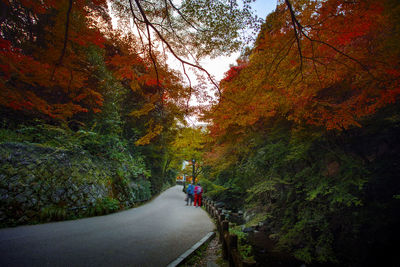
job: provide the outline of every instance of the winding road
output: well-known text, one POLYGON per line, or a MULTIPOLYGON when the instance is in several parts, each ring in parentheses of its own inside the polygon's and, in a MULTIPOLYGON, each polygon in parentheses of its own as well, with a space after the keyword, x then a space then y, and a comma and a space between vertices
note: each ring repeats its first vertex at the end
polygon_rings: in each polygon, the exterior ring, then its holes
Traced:
POLYGON ((109 215, 62 222, 12 228, 0 229, 0 266, 158 266, 166 266, 215 228, 205 211, 200 208, 185 205, 182 186, 176 186, 167 190, 148 204, 132 209, 109 215))

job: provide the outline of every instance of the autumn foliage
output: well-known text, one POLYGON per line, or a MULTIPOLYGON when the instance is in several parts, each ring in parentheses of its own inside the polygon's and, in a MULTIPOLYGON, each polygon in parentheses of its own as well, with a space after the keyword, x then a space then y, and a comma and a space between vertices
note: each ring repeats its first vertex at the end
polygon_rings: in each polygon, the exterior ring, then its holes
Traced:
MULTIPOLYGON (((208 174, 215 184, 225 188, 225 192, 215 196, 215 200, 246 207, 258 213, 264 226, 265 238, 280 251, 285 251, 302 262, 340 266, 374 266, 386 261, 393 265, 396 253, 392 248, 400 234, 397 226, 400 221, 397 199, 400 186, 397 178, 400 146, 398 140, 400 80, 400 62, 399 1, 344 1, 338 0, 316 1, 280 1, 275 11, 268 16, 250 53, 243 54, 236 65, 231 68, 220 83, 222 96, 203 116, 209 123, 209 143, 204 156, 209 168, 208 174), (380 233, 371 237, 371 232, 380 233)), ((275 251, 266 247, 267 255, 255 255, 272 266, 279 265, 273 259, 275 251)))
POLYGON ((260 213, 267 239, 277 250, 286 252, 303 263, 330 264, 345 266, 384 266, 372 256, 382 254, 395 255, 393 242, 400 240, 399 195, 400 112, 398 103, 400 91, 400 6, 397 0, 327 0, 321 1, 279 0, 276 10, 267 17, 251 50, 244 52, 219 83, 219 98, 204 111, 203 118, 208 124, 208 130, 182 128, 191 94, 199 92, 203 85, 194 88, 183 86, 181 74, 168 67, 162 49, 176 53, 183 67, 196 66, 181 59, 207 55, 217 55, 238 47, 237 30, 245 24, 248 13, 236 13, 233 1, 182 1, 182 9, 175 8, 174 1, 135 1, 133 7, 114 0, 116 14, 129 23, 132 14, 138 35, 113 29, 106 0, 0 0, 0 113, 2 142, 26 142, 79 153, 83 151, 100 162, 111 162, 113 191, 124 191, 129 183, 129 179, 148 179, 146 190, 157 194, 166 183, 172 182, 183 158, 196 158, 196 166, 217 200, 234 203, 237 209, 248 208, 260 213), (207 10, 209 2, 220 8, 207 10))
POLYGON ((149 55, 140 51, 137 37, 129 33, 120 33, 111 30, 111 19, 108 13, 107 1, 66 1, 48 1, 44 4, 40 1, 2 1, 1 6, 7 11, 7 17, 2 22, 2 32, 0 38, 0 64, 1 80, 0 105, 7 110, 12 110, 31 116, 57 122, 79 120, 92 114, 101 113, 104 108, 105 98, 116 97, 121 93, 115 87, 113 92, 103 89, 107 86, 105 77, 99 77, 99 73, 106 74, 104 68, 108 68, 112 75, 131 90, 132 101, 138 101, 128 112, 142 120, 147 120, 147 132, 142 140, 137 140, 138 145, 147 144, 161 133, 163 128, 160 120, 154 117, 160 110, 171 108, 179 113, 179 100, 187 96, 184 87, 179 85, 180 79, 176 74, 159 65, 157 74, 149 55), (104 59, 106 65, 102 68, 95 61, 93 51, 104 59))
POLYGON ((157 192, 174 177, 170 166, 164 162, 170 155, 168 151, 177 122, 183 120, 183 108, 190 90, 182 85, 180 75, 166 66, 163 56, 154 47, 151 56, 137 35, 113 28, 108 6, 111 2, 104 0, 71 0, 53 1, 29 0, 11 1, 1 0, 0 35, 0 116, 2 123, 1 130, 7 133, 2 135, 7 141, 19 142, 21 139, 13 139, 9 133, 24 132, 21 136, 29 142, 53 146, 57 148, 86 151, 101 161, 107 159, 119 166, 126 166, 119 170, 111 170, 116 176, 124 174, 120 181, 125 183, 120 189, 129 191, 126 187, 126 179, 136 179, 149 178, 153 194, 157 192), (60 135, 54 135, 47 129, 55 129, 60 135))
POLYGON ((399 77, 398 48, 391 49, 399 41, 394 33, 396 29, 390 13, 389 2, 381 1, 342 2, 334 0, 320 2, 316 1, 308 2, 294 1, 294 9, 303 11, 295 13, 298 23, 294 29, 290 13, 284 3, 278 6, 276 11, 268 16, 251 55, 240 63, 229 70, 221 83, 224 93, 222 101, 215 107, 213 121, 219 130, 235 125, 246 126, 251 125, 260 120, 271 118, 279 114, 298 124, 303 123, 323 127, 329 130, 342 130, 354 126, 360 126, 360 120, 366 116, 373 114, 386 105, 395 103, 400 91, 399 77))

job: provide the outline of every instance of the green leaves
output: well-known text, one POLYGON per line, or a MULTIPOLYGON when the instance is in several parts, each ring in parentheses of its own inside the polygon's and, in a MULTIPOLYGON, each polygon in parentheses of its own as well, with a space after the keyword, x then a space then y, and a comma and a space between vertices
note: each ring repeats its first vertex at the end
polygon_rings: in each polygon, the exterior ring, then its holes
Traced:
MULTIPOLYGON (((220 54, 229 54, 239 49, 243 41, 238 32, 254 24, 255 20, 252 16, 252 11, 248 5, 241 9, 236 1, 221 1, 199 0, 186 0, 182 2, 182 7, 181 11, 185 18, 189 18, 191 23, 198 26, 199 31, 192 31, 189 35, 191 40, 190 43, 195 47, 197 56, 200 57, 207 55, 216 56, 220 54)), ((183 17, 179 17, 179 21, 183 23, 183 17)))
MULTIPOLYGON (((399 149, 398 139, 399 129, 398 118, 399 110, 397 106, 390 106, 364 121, 363 128, 353 128, 343 132, 328 132, 309 126, 298 127, 282 118, 255 125, 259 127, 248 128, 231 138, 230 132, 216 139, 213 144, 216 152, 220 141, 225 141, 218 159, 222 162, 234 157, 226 166, 217 161, 210 168, 210 180, 219 185, 239 187, 235 192, 247 192, 240 200, 242 204, 253 210, 259 210, 261 214, 267 213, 267 218, 260 218, 268 227, 267 235, 276 237, 278 249, 289 252, 297 258, 308 263, 336 263, 346 265, 363 264, 367 261, 362 258, 365 253, 371 254, 376 248, 374 244, 391 247, 388 240, 392 240, 393 230, 398 236, 397 225, 400 220, 398 206, 400 187, 398 180, 399 160, 397 156, 399 149), (371 236, 369 232, 379 232, 381 236, 371 236)), ((221 193, 211 195, 217 199, 224 195, 221 193)))

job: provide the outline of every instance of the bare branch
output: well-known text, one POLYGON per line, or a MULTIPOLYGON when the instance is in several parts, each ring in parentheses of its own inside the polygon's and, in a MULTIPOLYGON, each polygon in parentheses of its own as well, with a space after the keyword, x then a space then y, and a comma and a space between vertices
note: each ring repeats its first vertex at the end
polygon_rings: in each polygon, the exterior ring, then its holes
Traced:
POLYGON ((308 35, 304 30, 304 28, 297 19, 295 15, 294 11, 290 2, 290 0, 285 0, 286 5, 287 5, 291 15, 291 18, 295 33, 296 40, 298 40, 298 47, 299 53, 301 60, 301 68, 302 66, 302 61, 303 57, 300 45, 300 36, 302 35, 306 38, 312 43, 314 42, 322 44, 329 47, 330 48, 341 55, 355 62, 362 67, 363 70, 365 71, 374 78, 376 77, 370 72, 369 68, 357 59, 339 50, 339 49, 328 43, 320 40, 314 39, 308 36, 308 35))
POLYGON ((136 21, 136 20, 140 22, 142 21, 138 18, 137 17, 134 12, 133 7, 131 0, 129 0, 130 7, 131 13, 133 17, 133 22, 135 25, 137 29, 138 34, 143 48, 144 47, 145 47, 141 33, 141 30, 139 26, 136 21))
POLYGON ((287 5, 291 15, 291 18, 294 30, 294 33, 296 40, 299 53, 300 63, 300 70, 303 77, 302 71, 303 65, 303 59, 301 46, 300 39, 300 33, 302 33, 303 32, 301 24, 298 22, 293 10, 292 6, 289 0, 285 0, 286 5, 287 5))
MULTIPOLYGON (((164 0, 165 7, 166 11, 166 17, 168 21, 168 23, 171 29, 172 33, 178 41, 182 46, 188 55, 192 56, 191 57, 198 66, 199 64, 199 63, 196 59, 196 58, 191 52, 189 49, 187 49, 184 43, 180 37, 175 31, 170 18, 168 10, 168 4, 167 0, 164 0)), ((191 85, 191 81, 189 77, 186 72, 186 70, 184 66, 184 64, 182 64, 183 70, 186 77, 190 85, 190 89, 192 89, 191 85)))
POLYGON ((152 49, 151 35, 150 32, 149 24, 146 24, 147 34, 148 34, 149 50, 149 54, 154 68, 156 73, 157 85, 160 85, 158 70, 155 59, 154 60, 152 49))
MULTIPOLYGON (((320 85, 321 90, 323 88, 319 73, 317 68, 316 63, 317 60, 313 60, 312 59, 313 66, 315 73, 317 76, 318 81, 320 85)), ((314 50, 314 46, 312 42, 311 41, 312 53, 312 58, 314 59, 315 57, 314 50)))
POLYGON ((362 63, 357 59, 341 51, 335 47, 331 45, 330 44, 320 40, 316 40, 311 38, 305 34, 303 33, 305 37, 311 41, 311 42, 315 42, 323 44, 327 46, 335 51, 340 54, 346 57, 360 65, 363 69, 371 75, 373 76, 370 72, 368 67, 362 63))
POLYGON ((189 88, 190 90, 189 95, 186 106, 186 110, 188 110, 189 105, 190 97, 192 93, 192 88, 191 81, 187 73, 186 72, 185 65, 182 63, 181 62, 183 70, 185 75, 187 78, 189 82, 189 88))
POLYGON ((141 14, 145 24, 153 30, 157 35, 160 39, 167 47, 173 56, 183 64, 185 64, 198 69, 202 71, 207 74, 208 77, 212 84, 216 87, 218 91, 220 96, 221 96, 221 92, 218 85, 217 84, 214 80, 210 73, 202 67, 198 65, 189 62, 179 57, 169 43, 163 36, 160 32, 148 19, 140 3, 139 4, 139 0, 135 0, 135 2, 141 14))
POLYGON ((176 8, 171 0, 168 0, 168 1, 171 5, 173 9, 175 9, 184 21, 190 26, 194 29, 201 32, 205 32, 207 30, 201 29, 199 28, 189 21, 188 20, 177 7, 176 8))
MULTIPOLYGON (((146 23, 147 37, 148 40, 149 54, 150 57, 154 68, 156 73, 157 85, 160 85, 160 83, 157 65, 153 55, 152 49, 151 32, 150 34, 149 24, 146 23)), ((140 36, 140 29, 136 23, 135 19, 140 21, 134 13, 132 2, 133 1, 129 0, 130 7, 133 18, 135 24, 138 29, 139 34, 140 36)), ((143 41, 141 37, 141 35, 140 38, 143 45, 143 41)))

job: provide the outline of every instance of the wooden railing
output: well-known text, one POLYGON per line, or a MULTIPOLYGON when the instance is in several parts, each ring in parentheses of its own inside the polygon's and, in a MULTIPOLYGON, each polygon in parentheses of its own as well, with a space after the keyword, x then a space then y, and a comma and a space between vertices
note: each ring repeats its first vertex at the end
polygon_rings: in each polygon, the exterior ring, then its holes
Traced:
POLYGON ((251 261, 243 260, 239 252, 238 247, 238 239, 237 235, 231 234, 229 232, 229 222, 226 217, 222 212, 222 208, 216 208, 214 202, 207 199, 203 199, 203 204, 207 212, 216 220, 217 230, 219 234, 220 243, 222 244, 222 255, 224 259, 229 261, 229 267, 242 267, 255 266, 255 262, 251 261))

